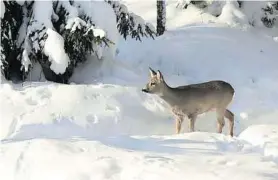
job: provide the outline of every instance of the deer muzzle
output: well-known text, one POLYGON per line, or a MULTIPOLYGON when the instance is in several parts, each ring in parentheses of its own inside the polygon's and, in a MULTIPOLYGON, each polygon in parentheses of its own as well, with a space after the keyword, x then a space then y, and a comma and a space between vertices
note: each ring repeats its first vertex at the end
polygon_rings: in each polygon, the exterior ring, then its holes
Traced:
POLYGON ((149 91, 146 89, 142 89, 142 92, 148 93, 149 91))

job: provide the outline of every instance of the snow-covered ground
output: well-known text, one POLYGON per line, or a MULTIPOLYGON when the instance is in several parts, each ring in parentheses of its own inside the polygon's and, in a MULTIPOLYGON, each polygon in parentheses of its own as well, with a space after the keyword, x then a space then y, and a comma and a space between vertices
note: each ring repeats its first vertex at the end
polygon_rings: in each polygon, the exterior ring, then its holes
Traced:
MULTIPOLYGON (((0 179, 11 180, 131 180, 197 179, 220 180, 273 180, 278 179, 278 83, 278 44, 260 31, 240 26, 231 28, 207 15, 197 16, 198 11, 193 9, 185 12, 173 8, 174 4, 168 4, 167 17, 167 32, 155 40, 149 39, 142 42, 120 40, 119 49, 115 62, 110 62, 112 66, 110 73, 97 78, 95 73, 91 69, 97 64, 88 62, 77 70, 81 73, 73 77, 72 81, 80 84, 63 85, 47 82, 26 82, 23 84, 13 85, 2 81, 0 92, 1 100, 0 140, 0 179), (221 79, 229 82, 235 87, 236 93, 233 103, 229 107, 236 115, 235 137, 227 136, 226 127, 223 134, 216 134, 216 113, 208 113, 198 118, 196 125, 197 132, 187 133, 187 120, 183 125, 183 134, 175 135, 173 118, 164 103, 157 97, 142 93, 141 89, 147 81, 149 67, 161 70, 170 86, 192 83, 196 83, 214 79, 221 79), (193 16, 188 20, 188 15, 193 16)), ((155 1, 144 1, 135 0, 127 2, 128 7, 146 20, 155 22, 155 1)))

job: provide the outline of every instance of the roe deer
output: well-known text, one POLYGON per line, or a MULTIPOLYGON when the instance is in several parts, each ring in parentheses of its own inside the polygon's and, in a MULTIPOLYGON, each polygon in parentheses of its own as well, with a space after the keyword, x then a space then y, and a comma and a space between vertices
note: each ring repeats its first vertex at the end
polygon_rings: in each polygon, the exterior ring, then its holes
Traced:
POLYGON ((222 130, 225 124, 224 117, 226 117, 229 121, 229 134, 233 137, 234 119, 234 114, 226 108, 232 100, 235 92, 234 88, 228 83, 223 81, 218 80, 205 82, 204 83, 194 84, 176 87, 175 88, 168 86, 164 79, 162 74, 159 70, 156 72, 149 67, 150 77, 149 81, 146 85, 142 90, 143 92, 157 95, 170 105, 173 114, 174 114, 176 122, 176 133, 179 134, 180 133, 182 122, 186 116, 189 120, 189 126, 190 132, 193 132, 196 119, 198 115, 215 109, 217 116, 217 132, 222 134, 222 130))

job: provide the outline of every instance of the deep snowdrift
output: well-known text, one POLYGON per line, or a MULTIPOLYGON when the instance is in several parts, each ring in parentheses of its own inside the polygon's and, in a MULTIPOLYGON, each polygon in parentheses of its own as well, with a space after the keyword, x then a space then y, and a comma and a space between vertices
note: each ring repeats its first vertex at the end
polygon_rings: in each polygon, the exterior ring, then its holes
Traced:
POLYGON ((79 85, 66 85, 44 84, 36 85, 31 83, 31 86, 12 90, 9 85, 4 85, 1 89, 1 117, 1 138, 25 139, 42 138, 70 138, 74 136, 91 136, 89 137, 99 136, 129 134, 147 135, 156 134, 171 134, 174 129, 172 121, 167 120, 167 114, 163 116, 158 113, 153 113, 147 109, 148 105, 155 109, 154 105, 161 106, 154 98, 148 98, 142 94, 140 90, 133 87, 125 87, 114 85, 91 85, 87 86, 79 85))
POLYGON ((198 132, 172 136, 150 136, 146 137, 126 136, 100 137, 99 138, 79 137, 59 140, 46 138, 37 138, 32 140, 20 141, 13 140, 2 142, 0 154, 1 161, 0 165, 1 175, 5 180, 20 179, 34 180, 39 179, 45 180, 49 179, 58 180, 87 180, 91 179, 98 180, 110 180, 118 179, 127 180, 134 179, 157 180, 165 180, 170 178, 176 180, 186 178, 200 180, 205 178, 210 180, 223 179, 231 180, 235 179, 240 180, 248 179, 259 180, 270 180, 277 179, 277 161, 272 155, 277 156, 277 152, 278 126, 249 127, 242 139, 231 139, 226 136, 213 133, 198 132), (261 136, 272 135, 272 146, 265 146, 257 147, 252 144, 253 140, 249 142, 245 140, 259 133, 261 136), (266 128, 273 133, 264 133, 266 128))

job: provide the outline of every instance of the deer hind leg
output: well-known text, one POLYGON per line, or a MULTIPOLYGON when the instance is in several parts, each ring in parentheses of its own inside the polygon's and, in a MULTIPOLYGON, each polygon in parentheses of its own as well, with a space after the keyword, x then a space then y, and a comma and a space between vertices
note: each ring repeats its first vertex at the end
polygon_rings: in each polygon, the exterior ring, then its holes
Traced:
POLYGON ((232 137, 233 136, 234 122, 234 115, 230 110, 226 109, 224 115, 229 121, 229 133, 232 137))
POLYGON ((217 110, 217 131, 218 133, 222 133, 223 128, 225 125, 224 114, 225 116, 225 109, 224 111, 222 110, 217 110))
POLYGON ((180 132, 182 123, 184 119, 184 117, 179 115, 178 117, 177 115, 175 121, 176 119, 176 134, 179 134, 180 132))
POLYGON ((197 115, 190 115, 189 117, 188 115, 189 121, 189 128, 190 132, 194 132, 195 130, 195 124, 197 117, 197 115))

